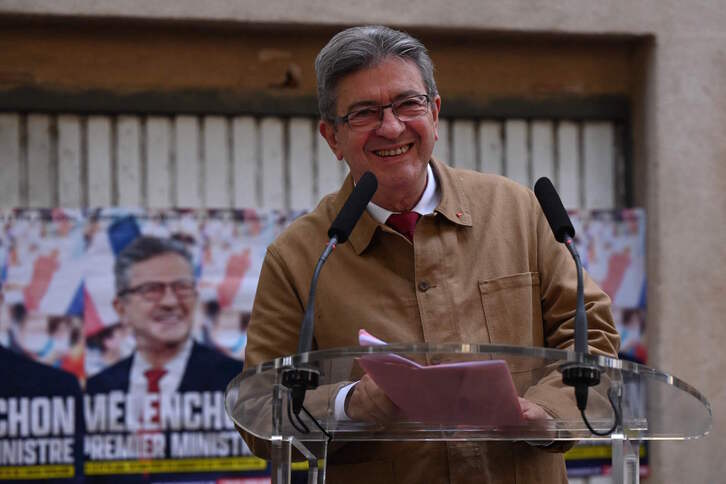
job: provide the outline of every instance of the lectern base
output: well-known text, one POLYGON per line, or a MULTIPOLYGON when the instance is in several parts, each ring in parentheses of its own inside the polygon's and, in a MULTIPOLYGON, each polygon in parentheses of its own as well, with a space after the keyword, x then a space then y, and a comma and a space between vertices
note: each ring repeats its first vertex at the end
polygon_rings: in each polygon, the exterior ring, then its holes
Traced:
POLYGON ((622 434, 611 434, 612 456, 612 472, 613 484, 639 484, 639 441, 626 440, 622 434))
MULTIPOLYGON (((272 484, 291 484, 291 463, 293 446, 306 458, 308 465, 307 484, 325 484, 325 460, 327 449, 326 443, 315 443, 320 446, 317 452, 312 452, 305 444, 294 438, 290 439, 273 438, 271 460, 272 484)), ((639 442, 625 439, 622 434, 613 434, 611 438, 612 452, 612 484, 639 484, 639 442)))
POLYGON ((277 438, 273 437, 272 443, 271 462, 271 484, 290 484, 291 480, 291 469, 292 448, 293 446, 306 458, 308 465, 308 484, 325 484, 325 459, 327 451, 327 442, 316 442, 314 446, 319 447, 315 453, 303 443, 293 437, 290 439, 277 438))

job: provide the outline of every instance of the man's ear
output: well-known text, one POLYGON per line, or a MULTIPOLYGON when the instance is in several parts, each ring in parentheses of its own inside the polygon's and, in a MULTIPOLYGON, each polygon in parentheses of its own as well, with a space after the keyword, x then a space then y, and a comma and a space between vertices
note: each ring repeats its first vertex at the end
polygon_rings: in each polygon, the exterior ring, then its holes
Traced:
POLYGON ((112 302, 112 304, 114 309, 119 317, 119 320, 123 322, 125 312, 125 308, 119 296, 115 296, 112 302))
POLYGON ((439 115, 441 107, 441 98, 438 94, 432 102, 431 110, 433 119, 434 133, 434 139, 438 141, 439 135, 438 136, 439 115))
POLYGON ((343 154, 339 143, 337 139, 337 133, 336 128, 334 124, 328 121, 321 120, 319 124, 319 131, 321 135, 326 141, 338 160, 343 160, 343 154))

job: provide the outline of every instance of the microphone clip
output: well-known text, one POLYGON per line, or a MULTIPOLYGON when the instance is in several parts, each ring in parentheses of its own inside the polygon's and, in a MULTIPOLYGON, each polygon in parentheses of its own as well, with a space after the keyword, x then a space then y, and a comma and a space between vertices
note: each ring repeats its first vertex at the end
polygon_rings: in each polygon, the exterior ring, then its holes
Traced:
POLYGON ((302 408, 305 394, 307 390, 312 390, 318 387, 320 374, 318 370, 311 368, 290 368, 282 371, 282 385, 291 390, 292 398, 292 410, 295 415, 299 415, 302 408))
POLYGON ((562 375, 562 380, 564 384, 575 388, 575 393, 578 410, 584 411, 587 405, 588 389, 590 387, 597 386, 600 382, 600 371, 598 367, 585 363, 566 363, 559 368, 562 375))

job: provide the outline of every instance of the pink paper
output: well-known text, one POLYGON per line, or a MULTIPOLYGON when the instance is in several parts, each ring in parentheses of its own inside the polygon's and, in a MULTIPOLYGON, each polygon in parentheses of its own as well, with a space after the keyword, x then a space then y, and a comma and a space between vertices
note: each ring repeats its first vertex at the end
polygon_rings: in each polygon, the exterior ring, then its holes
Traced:
MULTIPOLYGON (((396 354, 370 354, 359 358, 359 364, 373 380, 402 411, 408 419, 430 423, 499 427, 518 425, 524 421, 515 388, 506 362, 502 360, 488 360, 423 366, 396 354)), ((363 330, 359 331, 359 341, 362 346, 380 345, 387 344, 363 330)))

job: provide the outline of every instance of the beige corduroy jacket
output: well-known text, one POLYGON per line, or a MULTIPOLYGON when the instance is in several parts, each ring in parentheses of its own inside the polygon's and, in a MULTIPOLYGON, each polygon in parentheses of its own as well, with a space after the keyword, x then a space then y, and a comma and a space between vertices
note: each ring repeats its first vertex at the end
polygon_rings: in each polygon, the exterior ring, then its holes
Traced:
MULTIPOLYGON (((488 343, 568 349, 574 346, 574 312, 576 297, 576 275, 574 262, 564 247, 556 242, 532 191, 506 178, 453 168, 431 160, 442 199, 435 213, 422 217, 415 228, 414 243, 364 213, 347 242, 338 246, 322 270, 317 291, 314 342, 317 350, 357 345, 360 328, 388 342, 488 343)), ((332 483, 567 483, 563 458, 557 445, 544 449, 521 442, 394 443, 396 442, 348 443, 331 449, 327 463, 327 480, 332 483)), ((349 175, 338 193, 326 196, 314 211, 298 219, 268 248, 261 274, 249 328, 245 361, 247 367, 296 352, 299 331, 314 267, 327 240, 327 230, 354 186, 349 175)), ((557 417, 579 418, 570 389, 561 388, 557 375, 533 385, 530 369, 510 365, 519 393, 557 417)), ((589 345, 592 352, 615 356, 620 342, 609 310, 609 298, 586 276, 585 296, 589 325, 589 345)), ((253 451, 264 454, 264 446, 245 436, 253 451)), ((329 413, 335 392, 330 392, 329 413)))

